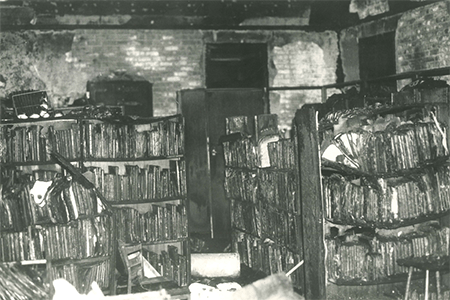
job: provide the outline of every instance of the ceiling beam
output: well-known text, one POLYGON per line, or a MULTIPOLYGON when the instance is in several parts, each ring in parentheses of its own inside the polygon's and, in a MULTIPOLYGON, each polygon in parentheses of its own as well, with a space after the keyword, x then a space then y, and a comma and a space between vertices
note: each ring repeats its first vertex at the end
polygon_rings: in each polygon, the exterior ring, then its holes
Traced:
MULTIPOLYGON (((121 28, 126 29, 177 29, 252 30, 264 29, 271 30, 300 30, 317 31, 332 30, 337 31, 371 19, 359 20, 358 14, 349 12, 350 0, 274 0, 270 1, 252 0, 168 0, 127 1, 123 0, 109 1, 103 0, 81 1, 65 0, 67 1, 6 1, 0 2, 0 30, 46 29, 74 29, 78 28, 113 29, 121 28)), ((427 4, 434 1, 389 0, 391 14, 397 13, 403 9, 408 9, 427 4)))

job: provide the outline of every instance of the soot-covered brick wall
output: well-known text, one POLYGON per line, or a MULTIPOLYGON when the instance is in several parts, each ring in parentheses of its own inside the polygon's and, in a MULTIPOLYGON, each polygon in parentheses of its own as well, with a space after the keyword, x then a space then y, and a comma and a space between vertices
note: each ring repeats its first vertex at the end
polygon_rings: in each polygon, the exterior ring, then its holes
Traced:
POLYGON ((443 1, 413 10, 403 14, 399 21, 396 35, 397 53, 397 71, 402 72, 443 67, 450 66, 450 15, 447 9, 447 3, 443 1))
POLYGON ((85 95, 87 81, 99 75, 107 75, 118 72, 142 76, 153 84, 154 116, 162 116, 176 113, 176 90, 203 87, 202 68, 202 34, 198 31, 102 30, 75 30, 54 32, 32 31, 19 33, 15 32, 1 32, 1 58, 0 71, 8 80, 4 95, 16 90, 43 89, 48 91, 53 107, 62 107, 85 95))
MULTIPOLYGON (((49 94, 53 107, 66 106, 85 94, 87 81, 99 75, 106 75, 118 72, 142 76, 153 84, 153 104, 155 116, 162 116, 176 113, 176 91, 183 89, 205 88, 204 55, 206 43, 266 43, 268 48, 269 86, 278 86, 320 85, 335 82, 336 64, 338 55, 337 34, 333 32, 273 31, 153 30, 82 29, 66 31, 41 31, 1 32, 0 73, 6 77, 8 82, 2 96, 12 91, 28 89, 45 89, 49 94)), ((293 92, 283 92, 275 91, 270 94, 270 112, 279 114, 281 128, 289 128, 296 109, 300 108, 303 103, 321 102, 320 91, 293 92)))
MULTIPOLYGON (((342 63, 346 81, 359 80, 359 58, 358 39, 383 34, 389 32, 395 32, 395 40, 396 72, 399 73, 411 71, 446 67, 450 66, 450 18, 448 1, 440 1, 400 14, 383 18, 379 20, 364 23, 360 25, 345 29, 340 32, 340 44, 342 63)), ((400 89, 411 80, 403 80, 398 82, 398 89, 400 89)))
POLYGON ((84 30, 75 32, 74 44, 70 53, 73 65, 78 64, 79 70, 87 74, 106 74, 119 71, 142 76, 153 84, 153 104, 155 116, 167 115, 176 113, 176 90, 201 87, 203 83, 202 74, 202 34, 198 31, 132 30, 84 30))

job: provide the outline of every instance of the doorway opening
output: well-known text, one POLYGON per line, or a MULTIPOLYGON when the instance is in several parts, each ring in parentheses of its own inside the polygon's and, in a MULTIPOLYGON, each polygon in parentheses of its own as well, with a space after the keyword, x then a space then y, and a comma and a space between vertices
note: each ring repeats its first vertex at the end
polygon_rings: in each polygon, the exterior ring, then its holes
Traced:
POLYGON ((268 85, 267 48, 267 44, 257 43, 226 43, 222 44, 206 44, 206 88, 259 88, 266 89, 268 85))
MULTIPOLYGON (((359 39, 359 55, 360 77, 363 80, 367 80, 396 74, 395 43, 395 31, 383 34, 359 39)), ((374 82, 370 82, 367 88, 377 88, 388 89, 394 91, 396 90, 396 80, 385 80, 387 81, 374 82)))

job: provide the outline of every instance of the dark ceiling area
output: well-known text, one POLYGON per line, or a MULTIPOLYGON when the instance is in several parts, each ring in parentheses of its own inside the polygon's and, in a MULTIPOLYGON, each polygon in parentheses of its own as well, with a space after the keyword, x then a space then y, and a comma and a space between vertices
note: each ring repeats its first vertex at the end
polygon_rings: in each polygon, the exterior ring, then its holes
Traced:
MULTIPOLYGON (((360 22, 398 13, 437 1, 403 0, 388 0, 389 11, 378 15, 360 20, 357 13, 349 13, 350 0, 263 0, 256 1, 242 0, 182 0, 100 1, 68 1, 6 1, 0 2, 1 24, 3 30, 12 29, 83 27, 88 28, 135 28, 168 29, 261 29, 276 26, 269 23, 246 25, 245 21, 251 19, 277 18, 287 20, 303 19, 308 21, 303 24, 288 22, 275 25, 279 28, 297 28, 307 30, 337 30, 358 24, 360 22), (104 21, 107 17, 116 16, 115 20, 104 21)), ((358 0, 364 4, 364 0, 358 0)))

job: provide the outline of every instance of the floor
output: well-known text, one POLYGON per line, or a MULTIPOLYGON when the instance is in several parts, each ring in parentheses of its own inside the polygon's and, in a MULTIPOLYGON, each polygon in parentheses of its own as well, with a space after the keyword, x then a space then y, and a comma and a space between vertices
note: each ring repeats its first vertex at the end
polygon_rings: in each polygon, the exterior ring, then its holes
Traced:
MULTIPOLYGON (((379 285, 351 286, 337 286, 330 283, 327 287, 327 300, 382 300, 403 299, 406 285, 406 282, 398 282, 379 285)), ((235 282, 242 286, 249 285, 266 277, 266 274, 252 270, 244 265, 241 265, 241 276, 238 278, 192 278, 192 283, 196 282, 210 286, 215 288, 219 284, 227 282, 235 282)), ((224 239, 220 240, 218 239, 212 240, 207 237, 194 235, 192 238, 191 248, 193 253, 217 253, 229 251, 230 241, 224 239)), ((424 299, 424 289, 425 283, 423 279, 413 281, 411 287, 412 293, 409 299, 424 299)), ((450 269, 449 272, 441 277, 441 299, 450 299, 450 269)), ((436 291, 435 278, 430 278, 429 299, 436 299, 436 291)))

